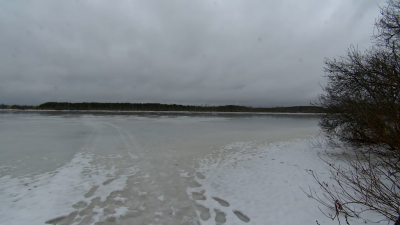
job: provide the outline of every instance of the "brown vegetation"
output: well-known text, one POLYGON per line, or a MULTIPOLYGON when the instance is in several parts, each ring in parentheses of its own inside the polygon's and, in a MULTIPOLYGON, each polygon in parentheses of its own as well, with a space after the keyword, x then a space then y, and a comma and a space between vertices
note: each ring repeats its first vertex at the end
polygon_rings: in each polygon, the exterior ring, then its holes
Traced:
POLYGON ((347 56, 332 60, 326 59, 326 66, 325 70, 328 83, 323 89, 326 94, 320 96, 316 105, 323 107, 327 110, 320 120, 320 125, 324 134, 333 143, 342 143, 356 150, 356 157, 337 163, 327 162, 334 183, 320 180, 314 170, 312 174, 322 189, 323 194, 318 196, 316 190, 311 190, 307 194, 335 212, 324 211, 326 215, 333 219, 337 218, 340 224, 338 215, 342 214, 346 217, 361 217, 365 211, 372 211, 380 215, 386 220, 400 223, 399 211, 400 201, 400 66, 399 61, 400 45, 400 1, 387 1, 387 5, 381 8, 381 16, 376 22, 377 33, 373 36, 375 41, 375 46, 363 52, 353 47, 348 50, 347 56))

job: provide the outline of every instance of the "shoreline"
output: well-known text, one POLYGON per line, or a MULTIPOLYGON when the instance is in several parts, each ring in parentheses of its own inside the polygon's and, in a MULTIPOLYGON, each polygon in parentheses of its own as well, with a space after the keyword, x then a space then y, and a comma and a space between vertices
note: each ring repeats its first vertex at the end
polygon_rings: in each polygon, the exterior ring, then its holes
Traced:
POLYGON ((321 115, 324 113, 312 113, 290 112, 229 112, 207 111, 145 111, 111 110, 50 110, 28 109, 0 109, 0 113, 1 111, 22 112, 49 112, 72 113, 81 113, 85 114, 96 113, 107 113, 122 114, 124 113, 129 114, 133 114, 138 113, 136 114, 149 113, 153 113, 158 114, 156 113, 165 114, 174 114, 172 113, 181 114, 242 114, 265 115, 321 115))

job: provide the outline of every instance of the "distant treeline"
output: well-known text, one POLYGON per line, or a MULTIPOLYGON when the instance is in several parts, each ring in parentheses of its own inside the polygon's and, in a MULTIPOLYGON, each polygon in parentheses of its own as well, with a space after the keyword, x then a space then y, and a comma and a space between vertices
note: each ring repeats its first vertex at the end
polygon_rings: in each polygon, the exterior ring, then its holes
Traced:
POLYGON ((29 108, 26 106, 13 106, 13 109, 29 109, 52 110, 107 110, 130 111, 179 111, 212 112, 272 112, 295 113, 320 113, 324 112, 324 108, 313 106, 302 106, 284 107, 262 108, 249 107, 234 105, 217 106, 199 105, 185 105, 171 104, 149 103, 107 103, 87 102, 79 103, 57 102, 49 102, 36 106, 32 106, 29 108))
POLYGON ((18 109, 22 110, 29 109, 37 109, 37 106, 20 105, 7 105, 1 104, 0 107, 0 109, 18 109))

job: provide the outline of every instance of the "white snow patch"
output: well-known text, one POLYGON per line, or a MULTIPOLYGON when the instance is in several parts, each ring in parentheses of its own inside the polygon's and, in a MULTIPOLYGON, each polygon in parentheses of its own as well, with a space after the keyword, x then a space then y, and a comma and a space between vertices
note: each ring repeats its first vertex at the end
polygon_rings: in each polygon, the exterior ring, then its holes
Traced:
POLYGON ((184 170, 180 170, 178 171, 179 173, 181 178, 189 178, 192 177, 188 175, 188 174, 189 173, 184 170))
POLYGON ((91 224, 95 224, 99 222, 105 221, 107 219, 111 217, 118 218, 125 215, 129 212, 130 212, 129 208, 122 206, 114 209, 115 213, 106 215, 104 213, 104 208, 101 208, 97 206, 96 205, 93 209, 93 212, 97 213, 93 216, 92 217, 91 224))
MULTIPOLYGON (((296 140, 276 143, 264 146, 249 142, 240 142, 227 145, 216 154, 211 154, 200 161, 200 167, 196 170, 204 175, 205 179, 194 178, 202 187, 188 188, 188 195, 192 196, 191 192, 203 193, 205 200, 196 200, 196 203, 208 209, 210 217, 207 221, 200 220, 202 225, 215 224, 218 211, 225 215, 226 224, 244 224, 243 220, 249 219, 248 224, 272 224, 276 225, 297 224, 316 224, 316 219, 321 224, 329 225, 337 224, 337 221, 332 221, 321 213, 318 207, 328 210, 314 200, 309 198, 301 189, 307 190, 311 187, 318 191, 319 187, 313 178, 307 171, 312 170, 318 172, 321 179, 329 181, 329 176, 325 164, 318 156, 318 151, 324 150, 310 147, 310 140, 296 140)), ((350 225, 365 224, 364 220, 350 219, 350 225)), ((200 217, 201 212, 196 209, 196 214, 200 217)))
POLYGON ((146 207, 144 207, 144 203, 146 202, 142 202, 140 206, 139 208, 138 206, 138 209, 143 211, 144 209, 145 211, 146 207))
POLYGON ((128 153, 129 157, 133 160, 139 159, 137 158, 139 157, 132 154, 133 153, 128 153))
POLYGON ((115 158, 113 159, 123 158, 123 155, 119 154, 117 155, 109 155, 108 158, 115 158))
POLYGON ((172 205, 171 208, 172 212, 171 215, 174 216, 175 216, 175 209, 172 205))
POLYGON ((128 199, 120 196, 118 196, 114 198, 115 201, 119 201, 123 203, 126 203, 124 202, 128 199))
POLYGON ((145 195, 147 195, 147 192, 144 192, 138 191, 138 195, 140 196, 145 195))
MULTIPOLYGON (((107 168, 101 165, 93 164, 94 155, 90 153, 77 152, 70 162, 59 168, 54 171, 36 175, 29 175, 17 177, 6 176, 0 177, 0 224, 14 225, 21 224, 43 224, 47 221, 57 217, 64 216, 76 210, 72 206, 79 202, 90 203, 93 198, 99 198, 103 202, 113 191, 123 190, 126 186, 127 177, 136 173, 137 168, 126 168, 123 174, 117 176, 115 167, 107 168), (106 185, 101 184, 111 178, 115 179, 106 185), (88 195, 93 188, 94 192, 88 195)), ((96 208, 92 209, 98 213, 91 220, 93 221, 100 221, 104 213, 102 208, 96 208)))
POLYGON ((112 217, 116 217, 117 218, 125 215, 130 211, 129 208, 125 207, 126 206, 122 206, 114 209, 116 213, 112 215, 114 216, 112 217))

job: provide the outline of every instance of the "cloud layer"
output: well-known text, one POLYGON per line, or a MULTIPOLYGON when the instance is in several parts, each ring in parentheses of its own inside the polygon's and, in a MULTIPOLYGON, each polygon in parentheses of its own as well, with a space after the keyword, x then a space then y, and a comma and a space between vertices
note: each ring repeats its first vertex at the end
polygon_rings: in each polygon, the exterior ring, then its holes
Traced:
POLYGON ((254 106, 273 106, 306 105, 322 91, 318 83, 324 83, 323 73, 324 57, 332 58, 345 54, 348 47, 353 44, 361 49, 370 46, 374 21, 379 15, 378 5, 384 5, 384 0, 357 1, 319 0, 244 1, 200 0, 137 1, 123 0, 118 1, 92 0, 61 1, 46 0, 0 1, 0 104, 39 104, 47 101, 92 102, 149 102, 195 104, 236 104, 254 106))

